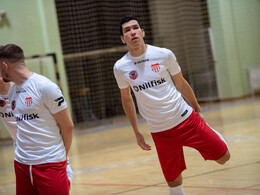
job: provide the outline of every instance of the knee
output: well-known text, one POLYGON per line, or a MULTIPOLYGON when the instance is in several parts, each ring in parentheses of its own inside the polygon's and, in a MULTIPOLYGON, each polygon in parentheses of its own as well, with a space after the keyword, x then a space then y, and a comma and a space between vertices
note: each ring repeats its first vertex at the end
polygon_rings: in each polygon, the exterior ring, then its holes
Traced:
POLYGON ((167 181, 168 186, 171 187, 175 187, 181 185, 183 181, 182 176, 182 174, 180 174, 175 180, 171 181, 167 181))
POLYGON ((230 158, 230 154, 228 150, 226 153, 226 154, 216 161, 218 163, 222 165, 225 164, 230 158))

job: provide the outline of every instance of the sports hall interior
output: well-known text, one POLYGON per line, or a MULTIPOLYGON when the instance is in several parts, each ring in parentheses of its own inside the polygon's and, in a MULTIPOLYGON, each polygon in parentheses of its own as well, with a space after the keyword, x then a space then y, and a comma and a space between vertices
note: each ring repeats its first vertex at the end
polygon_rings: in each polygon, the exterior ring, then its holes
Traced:
MULTIPOLYGON (((69 155, 71 166, 74 172, 70 194, 75 195, 159 195, 168 194, 168 189, 161 170, 154 144, 144 119, 138 113, 138 118, 141 130, 147 141, 152 147, 151 151, 142 151, 137 144, 131 127, 124 114, 120 98, 120 92, 113 74, 113 66, 128 50, 120 41, 119 22, 123 15, 134 15, 138 17, 146 34, 145 43, 170 49, 174 52, 181 67, 184 76, 194 90, 208 124, 223 135, 227 142, 231 155, 230 161, 224 165, 220 165, 215 162, 204 160, 197 151, 190 148, 184 148, 187 169, 183 172, 185 193, 189 195, 255 195, 260 194, 260 55, 260 0, 131 0, 127 1, 111 0, 0 0, 0 45, 12 43, 20 46, 25 50, 26 64, 31 71, 44 75, 59 85, 67 102, 75 126, 73 141, 69 155)), ((0 140, 0 195, 15 195, 14 151, 11 138, 0 120, 1 133, 0 140)))

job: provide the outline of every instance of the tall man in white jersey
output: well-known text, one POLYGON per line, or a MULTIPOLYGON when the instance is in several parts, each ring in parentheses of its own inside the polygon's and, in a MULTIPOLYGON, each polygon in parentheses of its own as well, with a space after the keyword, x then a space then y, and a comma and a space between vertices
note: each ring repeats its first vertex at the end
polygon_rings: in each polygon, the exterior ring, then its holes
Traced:
POLYGON ((23 50, 18 45, 9 44, 4 46, 0 46, 0 72, 5 82, 12 81, 15 83, 9 91, 8 96, 11 103, 12 112, 16 120, 17 128, 17 134, 15 143, 15 158, 14 162, 16 178, 16 194, 20 195, 53 194, 69 194, 69 182, 66 172, 67 156, 72 142, 73 124, 68 111, 66 102, 60 90, 57 85, 45 77, 29 71, 25 66, 23 50))
POLYGON ((193 147, 199 151, 205 160, 214 160, 220 164, 223 164, 230 159, 230 154, 223 138, 220 134, 212 129, 204 122, 200 107, 198 103, 191 87, 182 75, 180 67, 173 52, 167 49, 145 44, 144 40, 145 32, 140 26, 138 20, 134 17, 122 17, 120 24, 121 39, 123 43, 127 45, 129 52, 114 64, 114 74, 120 89, 123 108, 133 128, 139 146, 144 150, 151 150, 151 146, 146 143, 142 134, 139 129, 136 113, 136 109, 130 91, 131 88, 136 98, 139 111, 146 121, 150 130, 155 143, 162 170, 169 187, 169 195, 181 195, 185 194, 183 188, 182 171, 186 169, 183 151, 183 146, 193 147))

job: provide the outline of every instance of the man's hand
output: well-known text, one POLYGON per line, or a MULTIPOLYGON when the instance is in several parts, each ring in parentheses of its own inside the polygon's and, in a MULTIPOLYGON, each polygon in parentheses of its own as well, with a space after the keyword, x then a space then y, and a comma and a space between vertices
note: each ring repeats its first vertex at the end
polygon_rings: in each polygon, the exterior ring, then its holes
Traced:
POLYGON ((145 142, 143 135, 139 132, 137 134, 136 132, 136 137, 137 143, 143 150, 147 150, 147 151, 151 150, 151 146, 145 142))

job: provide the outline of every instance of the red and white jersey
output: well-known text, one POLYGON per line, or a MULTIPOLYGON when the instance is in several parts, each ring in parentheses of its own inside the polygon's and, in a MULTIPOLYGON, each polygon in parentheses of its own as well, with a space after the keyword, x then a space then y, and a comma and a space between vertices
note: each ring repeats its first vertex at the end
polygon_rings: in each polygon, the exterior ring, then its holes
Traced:
POLYGON ((146 121, 151 132, 159 132, 170 129, 185 120, 192 112, 192 108, 188 105, 174 85, 171 76, 179 73, 181 69, 176 60, 176 58, 172 51, 165 48, 161 48, 150 45, 148 45, 144 54, 138 57, 131 56, 129 52, 123 56, 120 60, 118 60, 114 66, 114 74, 118 84, 121 89, 131 86, 136 98, 138 107, 140 113, 146 121))
POLYGON ((16 120, 13 114, 11 107, 10 101, 7 95, 1 95, 0 93, 0 117, 2 120, 6 128, 10 134, 12 139, 14 140, 14 144, 15 143, 17 130, 16 121, 16 120))
POLYGON ((17 135, 15 153, 15 160, 24 164, 31 165, 55 162, 61 162, 66 160, 66 153, 60 130, 53 115, 54 114, 68 107, 59 87, 47 78, 43 76, 33 73, 25 82, 20 85, 13 85, 8 94, 11 104, 11 108, 16 120, 17 126, 17 135))

